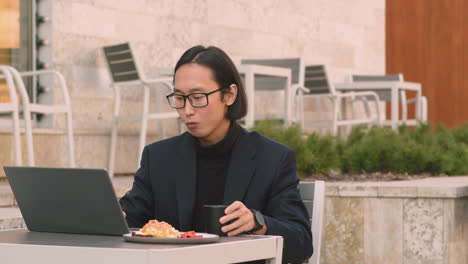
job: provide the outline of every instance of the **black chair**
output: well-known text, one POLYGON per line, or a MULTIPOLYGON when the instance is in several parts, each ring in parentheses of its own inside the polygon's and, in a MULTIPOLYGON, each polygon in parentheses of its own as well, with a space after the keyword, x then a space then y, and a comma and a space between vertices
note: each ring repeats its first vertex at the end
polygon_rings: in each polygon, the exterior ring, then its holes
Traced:
POLYGON ((138 156, 137 165, 139 163, 146 140, 147 128, 147 124, 148 120, 159 120, 177 118, 179 117, 176 111, 172 109, 166 112, 161 112, 149 113, 150 88, 158 88, 156 89, 166 88, 168 94, 173 91, 172 77, 151 79, 146 79, 142 74, 134 57, 129 43, 117 44, 119 45, 107 46, 103 48, 104 53, 108 66, 112 81, 112 86, 114 90, 114 103, 112 123, 111 138, 108 166, 109 175, 113 176, 117 136, 118 134, 118 124, 125 122, 130 122, 141 121, 141 126, 139 138, 138 156), (123 85, 136 85, 140 86, 143 90, 143 102, 141 115, 129 116, 120 116, 119 112, 120 108, 121 98, 120 90, 123 85), (152 84, 163 84, 158 86, 149 86, 152 84))

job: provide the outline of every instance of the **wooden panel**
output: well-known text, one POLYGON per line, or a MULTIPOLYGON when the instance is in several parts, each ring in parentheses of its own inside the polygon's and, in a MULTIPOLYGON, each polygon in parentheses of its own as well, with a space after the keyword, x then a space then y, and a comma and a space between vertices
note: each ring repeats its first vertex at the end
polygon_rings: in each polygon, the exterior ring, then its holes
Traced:
POLYGON ((459 114, 457 117, 457 123, 460 124, 468 122, 468 67, 468 50, 467 52, 468 44, 468 34, 465 32, 468 32, 468 17, 465 15, 468 14, 468 1, 461 1, 462 5, 459 12, 463 18, 461 22, 462 26, 462 34, 461 45, 462 47, 459 56, 460 56, 462 65, 460 70, 461 74, 460 84, 458 88, 458 95, 456 99, 456 110, 459 114))
POLYGON ((5 103, 10 102, 10 97, 7 89, 6 84, 3 80, 0 80, 0 103, 5 103))
MULTIPOLYGON (((451 127, 462 124, 468 120, 468 104, 464 103, 468 98, 468 92, 464 88, 468 83, 464 71, 468 62, 464 48, 468 43, 468 37, 464 33, 468 28, 467 19, 464 15, 468 10, 468 4, 463 0, 393 0, 386 2, 387 18, 386 41, 387 73, 395 73, 402 72, 406 81, 422 82, 423 94, 428 98, 429 112, 429 120, 435 123, 442 123, 451 127)), ((414 116, 414 112, 411 107, 410 116, 414 116)))
POLYGON ((1 0, 0 3, 0 48, 19 48, 20 42, 20 35, 19 4, 19 0, 1 0))

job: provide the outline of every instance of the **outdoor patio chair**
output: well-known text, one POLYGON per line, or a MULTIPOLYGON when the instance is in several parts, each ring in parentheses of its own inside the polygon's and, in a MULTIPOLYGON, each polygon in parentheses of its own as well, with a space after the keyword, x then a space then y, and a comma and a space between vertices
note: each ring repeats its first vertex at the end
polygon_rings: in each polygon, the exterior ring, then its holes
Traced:
POLYGON ((381 125, 380 117, 379 98, 377 94, 371 91, 339 93, 329 81, 325 65, 312 65, 305 67, 304 80, 303 84, 297 86, 297 109, 298 117, 301 127, 331 128, 331 135, 338 135, 338 127, 342 126, 347 127, 354 125, 381 125), (323 98, 330 99, 332 106, 332 116, 330 119, 312 120, 305 120, 304 115, 304 98, 316 98, 317 112, 320 113, 321 109, 320 105, 323 98), (354 109, 357 101, 361 101, 364 105, 366 117, 356 117, 354 109), (346 100, 351 103, 352 114, 351 118, 344 116, 343 111, 346 107, 346 100), (367 97, 372 97, 375 108, 375 115, 372 114, 368 101, 364 99, 367 97))
POLYGON ((8 91, 10 102, 0 102, 0 114, 7 114, 11 115, 12 129, 14 161, 17 166, 22 165, 21 144, 20 139, 19 116, 19 110, 17 94, 16 93, 14 83, 8 68, 4 65, 0 65, 0 78, 5 80, 8 91))
MULTIPOLYGON (((68 90, 64 78, 59 72, 52 70, 43 70, 24 72, 19 72, 14 68, 10 66, 4 66, 12 77, 14 85, 19 93, 21 100, 20 110, 22 109, 25 126, 25 132, 28 166, 35 166, 32 125, 31 114, 35 113, 45 115, 62 114, 66 115, 68 146, 68 161, 69 167, 75 167, 74 143, 73 134, 71 109, 71 105, 68 90), (43 76, 51 76, 57 83, 59 89, 62 96, 62 102, 57 104, 49 104, 31 103, 30 99, 23 81, 23 77, 31 77, 34 76, 38 77, 43 76)), ((8 75, 4 75, 8 78, 8 75)), ((57 87, 54 84, 53 87, 57 87)))
POLYGON ((314 264, 318 264, 320 260, 320 256, 322 235, 323 223, 323 219, 325 204, 325 185, 324 181, 317 181, 313 182, 301 182, 298 186, 305 206, 309 214, 311 223, 311 229, 313 237, 313 248, 314 252, 311 258, 305 263, 314 264))
MULTIPOLYGON (((352 75, 352 82, 377 81, 404 81, 403 74, 399 74, 379 75, 352 75)), ((416 98, 406 99, 406 91, 400 91, 399 98, 400 103, 401 101, 402 111, 402 116, 401 121, 408 121, 408 105, 409 105, 414 103, 416 108, 416 98)), ((426 122, 428 114, 428 105, 426 96, 421 96, 420 106, 421 116, 421 121, 426 122)), ((387 102, 391 101, 391 96, 390 91, 374 90, 379 96, 379 100, 387 102)))
POLYGON ((175 118, 179 118, 178 113, 172 109, 166 112, 149 113, 150 88, 153 87, 160 89, 160 86, 149 86, 152 84, 160 84, 167 88, 168 93, 172 92, 173 88, 172 81, 172 77, 151 79, 146 79, 141 72, 137 62, 132 53, 131 45, 128 43, 121 44, 103 47, 104 54, 107 62, 112 82, 112 86, 114 90, 114 104, 112 121, 111 138, 108 165, 109 175, 113 176, 114 170, 115 155, 118 132, 118 124, 125 122, 130 122, 141 121, 141 126, 139 136, 138 157, 137 164, 139 164, 144 146, 146 141, 147 127, 148 120, 161 120, 175 118), (122 86, 127 85, 136 85, 140 85, 143 90, 143 101, 141 114, 133 116, 121 116, 119 112, 120 111, 121 95, 120 91, 122 86))
MULTIPOLYGON (((291 70, 291 91, 296 91, 296 87, 303 82, 303 62, 302 58, 282 58, 278 59, 245 59, 241 60, 241 64, 252 64, 284 68, 287 68, 291 70)), ((267 76, 259 76, 254 79, 255 90, 264 92, 269 91, 283 91, 285 86, 284 81, 285 82, 284 78, 275 77, 267 76)), ((259 119, 263 118, 267 118, 270 116, 266 113, 265 116, 258 116, 259 119)), ((250 107, 254 109, 254 102, 250 102, 250 107)), ((290 108, 292 105, 285 105, 285 108, 290 108)), ((293 100, 289 100, 288 104, 294 101, 293 100)))

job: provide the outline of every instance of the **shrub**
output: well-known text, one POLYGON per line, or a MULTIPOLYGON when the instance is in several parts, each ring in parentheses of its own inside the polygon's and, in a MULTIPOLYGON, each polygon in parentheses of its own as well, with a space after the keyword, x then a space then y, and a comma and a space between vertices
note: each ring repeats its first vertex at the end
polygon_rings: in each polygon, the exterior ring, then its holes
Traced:
POLYGON ((316 133, 306 134, 296 125, 285 128, 282 122, 275 120, 266 120, 256 123, 254 129, 262 134, 291 148, 296 154, 298 173, 302 177, 317 173, 327 174, 332 170, 340 169, 344 173, 386 172, 416 174, 427 173, 436 174, 459 175, 468 174, 468 123, 452 130, 440 125, 435 129, 429 124, 420 124, 414 128, 409 128, 401 125, 396 132, 387 127, 373 127, 369 129, 362 127, 355 127, 344 141, 337 137, 329 136, 320 136, 316 133))
POLYGON ((327 175, 330 171, 339 167, 339 159, 338 146, 339 142, 338 138, 329 135, 321 137, 316 133, 311 133, 307 138, 305 144, 305 151, 307 158, 305 162, 307 165, 304 174, 308 175, 318 173, 327 175))
POLYGON ((356 172, 361 173, 383 171, 381 172, 394 171, 396 157, 395 153, 398 147, 397 133, 388 128, 372 127, 368 132, 364 132, 363 128, 357 128, 353 130, 347 142, 343 143, 341 158, 341 169, 345 172, 356 172))
POLYGON ((330 136, 324 137, 320 137, 316 134, 305 135, 300 127, 295 124, 286 128, 284 127, 282 122, 275 120, 265 120, 256 123, 255 127, 252 129, 274 140, 291 148, 296 154, 298 173, 301 178, 316 173, 326 174, 331 170, 329 169, 337 168, 336 164, 338 160, 338 156, 335 144, 335 138, 330 136))
POLYGON ((364 132, 361 128, 354 130, 343 147, 341 158, 341 168, 343 172, 357 172, 361 173, 370 172, 387 172, 417 174, 423 173, 440 174, 446 174, 451 175, 468 173, 468 149, 466 144, 458 144, 453 133, 443 126, 439 126, 435 131, 430 124, 421 124, 413 129, 409 129, 405 126, 400 126, 397 133, 386 127, 373 127, 368 132, 364 132))
POLYGON ((458 143, 468 144, 468 122, 454 129, 453 132, 455 139, 458 143))

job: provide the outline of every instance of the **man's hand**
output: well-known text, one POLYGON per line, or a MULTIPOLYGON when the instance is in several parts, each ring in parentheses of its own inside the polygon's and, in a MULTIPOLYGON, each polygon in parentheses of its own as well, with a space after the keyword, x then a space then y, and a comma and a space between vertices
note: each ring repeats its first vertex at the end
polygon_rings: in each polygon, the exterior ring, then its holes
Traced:
MULTIPOLYGON (((252 213, 243 203, 239 201, 235 201, 230 205, 226 208, 225 213, 226 215, 220 218, 220 222, 223 226, 221 230, 229 236, 234 236, 244 232, 247 232, 251 230, 255 227, 255 222, 254 217, 252 213), (224 225, 231 221, 233 221, 227 225, 224 225)), ((266 224, 262 229, 254 233, 256 234, 266 234, 266 224)))

